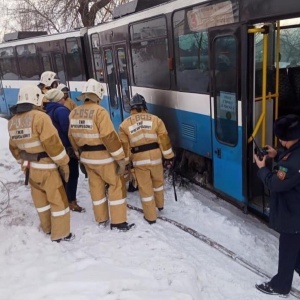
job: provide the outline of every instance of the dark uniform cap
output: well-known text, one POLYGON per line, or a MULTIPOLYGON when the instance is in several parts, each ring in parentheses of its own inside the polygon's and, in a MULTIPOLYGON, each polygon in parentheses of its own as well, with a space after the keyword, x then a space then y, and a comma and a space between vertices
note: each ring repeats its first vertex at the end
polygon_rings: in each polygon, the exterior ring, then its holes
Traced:
POLYGON ((61 90, 62 92, 67 93, 70 91, 68 87, 64 84, 60 83, 57 87, 57 89, 61 90))
POLYGON ((280 139, 284 141, 291 141, 293 140, 300 139, 300 117, 296 115, 292 114, 284 116, 283 116, 277 119, 274 123, 274 134, 280 139))
POLYGON ((70 91, 68 87, 65 87, 60 90, 65 93, 66 93, 70 91))
POLYGON ((135 94, 130 100, 130 105, 131 109, 135 109, 141 107, 145 109, 146 111, 147 109, 146 102, 144 97, 143 96, 139 94, 135 94))

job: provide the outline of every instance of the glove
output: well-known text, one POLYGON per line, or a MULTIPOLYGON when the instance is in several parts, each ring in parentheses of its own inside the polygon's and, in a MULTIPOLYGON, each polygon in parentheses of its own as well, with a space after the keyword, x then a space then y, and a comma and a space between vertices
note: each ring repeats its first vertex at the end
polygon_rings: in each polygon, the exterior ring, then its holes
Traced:
POLYGON ((163 165, 165 168, 170 169, 173 167, 173 158, 171 159, 165 159, 163 165))
POLYGON ((126 167, 128 163, 128 162, 125 161, 125 159, 120 159, 122 160, 116 160, 116 162, 118 165, 116 171, 117 175, 124 175, 126 167))
POLYGON ((38 161, 38 154, 36 153, 37 154, 28 153, 25 151, 20 151, 20 154, 19 152, 21 159, 23 159, 25 161, 35 162, 38 161))
POLYGON ((127 167, 126 166, 125 171, 123 175, 123 176, 125 180, 126 185, 129 181, 130 179, 130 173, 127 167))
POLYGON ((134 188, 136 189, 138 185, 136 176, 134 168, 131 168, 131 182, 134 188))
POLYGON ((64 166, 59 166, 58 170, 62 179, 65 183, 67 183, 69 179, 69 166, 67 165, 62 165, 64 166))

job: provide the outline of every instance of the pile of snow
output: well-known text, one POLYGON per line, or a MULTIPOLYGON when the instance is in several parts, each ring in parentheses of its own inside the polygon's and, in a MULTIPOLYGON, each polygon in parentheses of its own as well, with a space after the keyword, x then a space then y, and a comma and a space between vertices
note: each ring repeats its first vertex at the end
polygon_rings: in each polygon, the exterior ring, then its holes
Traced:
MULTIPOLYGON (((86 213, 71 213, 71 227, 77 238, 71 242, 53 243, 39 228, 39 220, 31 199, 30 188, 24 185, 24 174, 20 171, 20 167, 12 157, 8 148, 7 120, 0 118, 0 188, 2 183, 0 206, 0 254, 0 299, 7 300, 29 299, 34 300, 118 300, 217 300, 224 299, 237 300, 270 299, 270 296, 261 293, 254 288, 255 283, 264 279, 244 268, 224 255, 188 234, 161 220, 151 226, 144 221, 142 214, 128 209, 128 221, 136 223, 136 229, 125 233, 112 231, 108 228, 99 228, 93 219, 92 206, 87 181, 81 173, 77 193, 80 205, 86 208, 86 213), (8 200, 10 205, 5 210, 8 200), (6 194, 9 190, 9 200, 6 194)), ((208 192, 192 185, 187 187, 177 186, 178 202, 174 201, 173 188, 170 181, 166 179, 165 194, 166 202, 165 209, 160 214, 184 224, 206 235, 256 265, 272 274, 277 272, 278 246, 278 236, 265 225, 208 192)), ((128 194, 128 203, 141 207, 138 192, 128 194)), ((299 285, 299 278, 295 278, 294 283, 299 285)))

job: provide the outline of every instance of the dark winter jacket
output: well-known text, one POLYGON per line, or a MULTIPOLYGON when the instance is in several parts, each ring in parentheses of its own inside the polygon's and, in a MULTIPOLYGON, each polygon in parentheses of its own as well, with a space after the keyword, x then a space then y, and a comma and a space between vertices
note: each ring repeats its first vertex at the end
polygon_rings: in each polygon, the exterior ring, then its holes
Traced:
POLYGON ((46 106, 46 112, 50 117, 53 123, 53 124, 57 130, 60 138, 65 148, 67 148, 71 147, 68 137, 69 122, 69 118, 70 110, 66 107, 56 102, 48 102, 46 106))
POLYGON ((277 231, 281 233, 300 233, 300 142, 278 155, 278 162, 272 173, 267 167, 261 168, 258 172, 259 177, 270 190, 271 194, 270 219, 270 226, 277 231))

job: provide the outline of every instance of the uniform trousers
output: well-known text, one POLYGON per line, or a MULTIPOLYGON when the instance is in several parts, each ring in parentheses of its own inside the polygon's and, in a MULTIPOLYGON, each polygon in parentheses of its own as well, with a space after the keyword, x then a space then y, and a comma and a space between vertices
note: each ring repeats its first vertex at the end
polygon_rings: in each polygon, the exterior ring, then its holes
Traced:
POLYGON ((72 201, 76 200, 77 187, 78 183, 79 171, 78 159, 71 156, 68 164, 69 166, 69 181, 65 184, 65 188, 68 200, 68 202, 72 202, 72 201))
POLYGON ((127 221, 127 216, 126 188, 124 188, 123 182, 121 176, 117 175, 116 172, 117 165, 114 161, 112 163, 101 165, 84 164, 88 175, 89 184, 91 196, 93 203, 93 207, 94 215, 96 222, 102 222, 106 221, 110 218, 111 224, 119 224, 127 221))
POLYGON ((42 230, 46 233, 51 233, 51 239, 56 240, 68 236, 70 232, 70 213, 66 195, 61 178, 57 169, 48 170, 44 170, 31 168, 29 181, 31 189, 32 198, 40 219, 42 230))
POLYGON ((291 233, 281 233, 279 240, 279 254, 278 273, 272 278, 270 283, 275 292, 283 294, 287 294, 290 292, 293 280, 294 270, 300 268, 300 233, 293 234, 291 233))
POLYGON ((156 206, 158 208, 163 208, 164 204, 164 192, 163 188, 164 180, 163 167, 161 163, 157 165, 145 166, 135 166, 134 169, 139 188, 139 192, 141 199, 144 214, 145 218, 149 221, 155 221, 157 218, 156 206))

